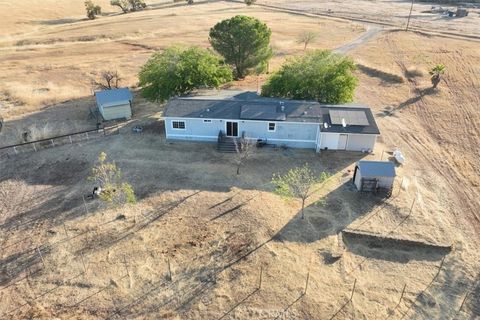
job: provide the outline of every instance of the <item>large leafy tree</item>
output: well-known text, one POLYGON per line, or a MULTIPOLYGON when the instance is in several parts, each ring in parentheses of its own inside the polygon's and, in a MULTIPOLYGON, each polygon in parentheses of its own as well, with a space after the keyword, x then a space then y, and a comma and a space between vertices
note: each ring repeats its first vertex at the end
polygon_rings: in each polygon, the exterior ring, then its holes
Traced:
POLYGON ((358 82, 353 73, 356 67, 354 61, 350 58, 324 50, 316 50, 303 56, 292 59, 286 62, 279 71, 273 74, 262 88, 262 95, 298 99, 303 99, 316 100, 322 103, 344 103, 353 101, 354 92, 358 82))
POLYGON ((168 99, 173 96, 185 94, 197 88, 214 87, 218 87, 222 84, 231 81, 233 77, 231 68, 223 64, 221 58, 208 50, 197 47, 184 48, 178 47, 171 47, 161 52, 155 53, 142 68, 139 74, 139 83, 142 88, 143 95, 148 99, 154 101, 163 101, 168 99))
POLYGON ((225 61, 233 66, 235 70, 235 76, 242 79, 249 71, 261 66, 265 67, 268 61, 272 56, 272 51, 270 44, 271 31, 266 24, 253 17, 239 15, 232 18, 224 20, 216 24, 210 31, 209 35, 211 44, 214 49, 225 58, 225 61))

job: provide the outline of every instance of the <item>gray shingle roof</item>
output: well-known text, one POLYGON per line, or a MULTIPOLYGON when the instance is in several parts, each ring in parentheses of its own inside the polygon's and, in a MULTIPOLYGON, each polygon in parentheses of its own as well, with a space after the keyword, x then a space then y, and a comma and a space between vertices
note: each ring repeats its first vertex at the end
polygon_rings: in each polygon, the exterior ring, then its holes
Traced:
POLYGON ((363 177, 394 177, 396 176, 394 163, 390 161, 373 161, 361 160, 356 163, 363 177))
POLYGON ((203 97, 199 96, 175 98, 171 99, 167 104, 164 113, 164 117, 218 119, 235 120, 249 119, 271 121, 303 122, 308 123, 317 123, 321 124, 321 132, 327 132, 372 134, 380 134, 371 110, 367 107, 359 105, 322 105, 314 101, 308 101, 270 98, 262 97, 253 92, 241 92, 235 91, 235 95, 230 96, 222 92, 220 100, 213 97, 203 97), (364 112, 368 121, 368 125, 364 126, 358 125, 348 125, 344 128, 342 125, 332 124, 329 110, 343 110, 360 111, 364 112))
POLYGON ((95 96, 97 104, 106 107, 112 106, 120 104, 125 104, 132 101, 133 97, 129 89, 125 88, 121 88, 117 89, 99 91, 95 92, 95 96))

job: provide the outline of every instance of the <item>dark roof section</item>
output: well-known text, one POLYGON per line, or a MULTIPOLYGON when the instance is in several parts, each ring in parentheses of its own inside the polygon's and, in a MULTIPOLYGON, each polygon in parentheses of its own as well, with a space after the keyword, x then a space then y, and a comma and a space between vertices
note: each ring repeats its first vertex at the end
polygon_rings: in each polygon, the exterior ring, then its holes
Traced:
POLYGON ((101 106, 107 107, 130 102, 134 99, 129 89, 125 88, 118 88, 120 89, 115 89, 99 91, 95 92, 95 97, 98 105, 103 105, 101 106))
POLYGON ((240 119, 257 120, 263 120, 282 121, 286 121, 286 114, 281 111, 281 106, 269 105, 260 104, 252 103, 252 104, 248 103, 241 106, 240 119))
POLYGON ((239 120, 254 120, 277 121, 316 123, 321 124, 321 132, 349 133, 370 134, 380 134, 379 130, 372 113, 368 107, 357 105, 321 105, 317 102, 313 101, 292 100, 286 99, 268 98, 262 97, 252 92, 243 92, 232 96, 223 96, 219 99, 196 97, 191 97, 173 98, 167 104, 164 113, 164 117, 193 118, 218 119, 239 120), (348 125, 344 127, 341 125, 332 124, 329 110, 364 111, 369 124, 365 126, 357 125, 348 125))
POLYGON ((361 160, 356 163, 361 173, 362 177, 394 177, 396 176, 394 163, 390 161, 373 161, 361 160))

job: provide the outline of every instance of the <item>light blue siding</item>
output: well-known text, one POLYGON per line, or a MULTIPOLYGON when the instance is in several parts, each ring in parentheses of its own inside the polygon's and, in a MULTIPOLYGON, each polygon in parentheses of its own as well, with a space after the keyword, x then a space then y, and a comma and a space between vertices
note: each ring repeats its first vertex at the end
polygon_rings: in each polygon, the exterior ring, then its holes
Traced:
MULTIPOLYGON (((226 132, 226 122, 231 121, 238 123, 238 135, 241 137, 243 132, 247 138, 265 140, 269 144, 298 148, 310 148, 319 151, 326 148, 330 150, 338 150, 340 133, 319 133, 319 124, 311 123, 287 122, 238 120, 187 118, 176 118, 166 117, 165 121, 166 135, 167 139, 174 140, 217 142, 219 131, 226 132), (185 129, 173 129, 172 121, 181 121, 185 122, 185 129), (271 122, 275 123, 275 131, 269 131, 268 129, 271 122), (318 139, 318 150, 317 147, 317 137, 318 139), (204 122, 205 119, 210 122, 204 122)), ((373 149, 377 135, 348 134, 347 143, 342 150, 359 151, 373 149)))
POLYGON ((271 132, 268 129, 268 121, 229 120, 174 118, 167 117, 165 120, 166 133, 167 139, 177 140, 202 141, 217 141, 219 131, 222 130, 225 134, 227 121, 233 121, 238 123, 238 135, 241 136, 243 132, 246 137, 253 139, 265 139, 269 144, 284 145, 289 147, 308 148, 315 148, 318 127, 318 124, 308 123, 298 123, 276 122, 276 126, 275 131, 271 132), (173 129, 172 121, 185 121, 185 129, 173 129), (204 120, 211 120, 211 122, 204 122, 204 120))

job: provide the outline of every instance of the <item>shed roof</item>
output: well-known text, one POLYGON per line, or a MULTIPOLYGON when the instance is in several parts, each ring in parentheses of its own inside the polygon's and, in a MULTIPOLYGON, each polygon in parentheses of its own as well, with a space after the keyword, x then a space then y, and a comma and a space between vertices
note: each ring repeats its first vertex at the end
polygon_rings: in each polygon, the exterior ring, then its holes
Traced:
POLYGON ((97 104, 104 107, 108 107, 127 103, 133 101, 133 96, 128 88, 117 88, 119 89, 104 90, 95 92, 95 96, 97 104))
POLYGON ((279 121, 313 123, 321 124, 321 132, 349 133, 370 134, 378 134, 380 133, 370 108, 360 105, 322 105, 315 101, 294 100, 262 97, 254 92, 241 92, 235 91, 231 96, 221 91, 219 98, 211 97, 184 97, 171 99, 167 104, 164 113, 166 117, 215 119, 240 120, 279 121), (368 123, 366 125, 350 124, 348 122, 346 127, 332 121, 330 114, 330 110, 351 111, 364 113, 368 123))
POLYGON ((356 163, 361 173, 362 177, 394 177, 396 176, 394 163, 390 161, 373 161, 361 160, 356 163))

